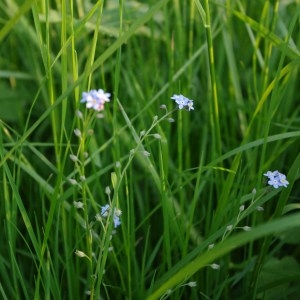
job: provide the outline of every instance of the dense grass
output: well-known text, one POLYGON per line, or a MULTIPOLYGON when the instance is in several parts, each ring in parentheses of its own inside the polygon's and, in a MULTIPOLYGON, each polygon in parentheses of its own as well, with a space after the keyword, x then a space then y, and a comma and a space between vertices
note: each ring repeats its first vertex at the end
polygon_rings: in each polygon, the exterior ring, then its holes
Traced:
POLYGON ((0 247, 0 299, 286 299, 298 299, 300 295, 299 199, 300 137, 299 73, 300 59, 300 18, 299 1, 200 0, 94 1, 7 0, 0 3, 0 125, 1 236, 0 247), (100 116, 81 102, 82 92, 101 88, 113 95, 100 116), (278 170, 287 175, 289 186, 276 189, 268 185, 264 172, 278 170), (101 209, 106 203, 122 211, 120 227, 114 228, 111 212, 107 217, 100 216, 101 209), (182 94, 194 101, 194 110, 180 110, 170 98, 173 94, 182 94))

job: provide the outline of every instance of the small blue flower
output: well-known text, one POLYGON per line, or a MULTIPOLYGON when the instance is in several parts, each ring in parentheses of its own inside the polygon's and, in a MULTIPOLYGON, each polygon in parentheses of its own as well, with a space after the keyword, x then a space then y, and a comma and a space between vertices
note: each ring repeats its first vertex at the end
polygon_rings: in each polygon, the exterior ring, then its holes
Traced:
POLYGON ((187 107, 189 111, 192 110, 194 110, 193 103, 192 99, 191 101, 190 99, 187 104, 187 107))
POLYGON ((185 108, 186 109, 190 110, 194 110, 193 104, 193 100, 191 100, 188 98, 182 95, 178 95, 174 94, 171 98, 173 100, 178 104, 178 108, 181 109, 185 108))
POLYGON ((106 205, 101 207, 101 214, 103 217, 107 217, 109 212, 110 207, 107 203, 106 205))
POLYGON ((290 183, 286 180, 286 176, 278 171, 277 170, 275 171, 269 171, 263 175, 269 178, 268 179, 268 184, 272 186, 277 189, 277 188, 282 186, 287 187, 287 185, 290 183))
POLYGON ((279 182, 277 179, 278 178, 273 177, 269 179, 268 184, 272 186, 277 189, 278 188, 280 183, 279 182))
POLYGON ((115 213, 113 219, 114 224, 114 228, 119 227, 117 226, 121 225, 120 219, 118 216, 117 217, 115 213))
MULTIPOLYGON (((119 227, 117 226, 121 225, 120 217, 121 213, 122 213, 120 209, 116 209, 116 208, 114 209, 113 220, 114 224, 114 228, 119 227)), ((111 208, 110 205, 106 204, 106 205, 101 207, 101 216, 106 217, 109 215, 109 212, 111 208)))
POLYGON ((91 108, 97 111, 101 111, 105 108, 104 107, 105 102, 109 102, 110 101, 109 97, 112 95, 110 93, 106 93, 101 89, 97 90, 91 90, 88 92, 83 92, 82 95, 81 103, 86 103, 86 107, 89 108, 91 108))
POLYGON ((286 186, 290 183, 286 180, 286 176, 283 174, 279 173, 278 178, 279 182, 281 186, 288 187, 286 186))

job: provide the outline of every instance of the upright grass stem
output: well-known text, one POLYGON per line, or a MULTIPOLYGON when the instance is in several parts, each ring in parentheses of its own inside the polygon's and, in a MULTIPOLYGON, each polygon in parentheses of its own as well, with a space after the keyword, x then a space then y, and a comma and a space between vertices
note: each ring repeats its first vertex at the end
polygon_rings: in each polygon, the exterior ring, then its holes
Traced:
POLYGON ((209 0, 205 0, 204 7, 205 5, 205 15, 206 13, 205 26, 206 36, 208 48, 209 67, 210 71, 210 81, 212 92, 212 100, 210 103, 210 120, 212 131, 212 135, 213 153, 213 157, 217 157, 221 155, 221 136, 220 131, 219 110, 219 106, 217 86, 217 82, 215 72, 215 67, 214 48, 212 35, 212 31, 211 27, 212 27, 210 16, 210 11, 209 0))

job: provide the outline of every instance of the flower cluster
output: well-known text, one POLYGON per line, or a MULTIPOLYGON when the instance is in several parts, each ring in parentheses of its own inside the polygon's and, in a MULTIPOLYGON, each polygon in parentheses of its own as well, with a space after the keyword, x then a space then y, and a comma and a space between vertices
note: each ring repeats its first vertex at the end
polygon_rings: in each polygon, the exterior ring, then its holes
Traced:
POLYGON ((194 110, 193 104, 193 100, 191 100, 188 98, 182 95, 178 95, 174 94, 171 98, 172 99, 178 104, 178 108, 181 109, 185 108, 186 109, 190 110, 194 110))
MULTIPOLYGON (((120 209, 116 209, 115 207, 113 215, 114 228, 119 227, 117 226, 121 225, 120 217, 121 213, 122 213, 120 209)), ((111 209, 110 205, 109 204, 105 204, 107 205, 101 207, 101 213, 100 213, 102 217, 106 217, 108 216, 111 209)))
POLYGON ((275 171, 269 171, 263 175, 266 176, 267 176, 269 180, 268 179, 268 184, 272 186, 277 189, 277 188, 282 186, 287 187, 287 185, 290 183, 286 180, 286 176, 278 171, 277 170, 275 171))
POLYGON ((83 92, 82 95, 81 103, 86 103, 86 107, 89 108, 91 108, 97 111, 101 111, 105 108, 104 107, 105 102, 109 102, 110 101, 109 97, 112 95, 110 93, 106 93, 101 89, 97 90, 91 90, 88 92, 83 92))

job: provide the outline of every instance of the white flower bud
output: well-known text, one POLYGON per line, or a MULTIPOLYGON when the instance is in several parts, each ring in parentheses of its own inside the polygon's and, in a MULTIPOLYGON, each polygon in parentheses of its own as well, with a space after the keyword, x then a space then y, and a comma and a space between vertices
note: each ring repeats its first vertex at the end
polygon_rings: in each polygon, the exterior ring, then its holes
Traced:
POLYGON ((231 231, 233 229, 233 225, 228 225, 226 229, 229 231, 231 231))
POLYGON ((76 116, 81 119, 83 119, 83 115, 81 111, 77 110, 76 111, 76 116))
POLYGON ((76 155, 70 154, 69 156, 72 161, 77 162, 79 161, 78 157, 76 155))
POLYGON ((210 265, 212 269, 217 270, 221 269, 220 268, 220 265, 213 263, 215 264, 212 264, 210 265))
POLYGON ((151 155, 148 151, 144 150, 146 151, 143 151, 143 155, 147 157, 149 157, 151 155))
POLYGON ((251 231, 251 227, 247 226, 245 226, 241 228, 245 231, 251 231))
POLYGON ((190 282, 186 284, 191 287, 196 287, 197 286, 197 282, 190 282))
POLYGON ((68 178, 69 183, 71 183, 73 185, 77 185, 77 181, 74 179, 70 178, 69 180, 68 178))
POLYGON ((115 214, 118 218, 122 213, 123 212, 119 209, 115 209, 115 214))
POLYGON ((77 256, 82 258, 87 256, 85 253, 79 250, 76 250, 75 253, 77 256))
POLYGON ((111 193, 111 191, 109 186, 108 185, 105 189, 105 193, 108 195, 112 194, 111 193))
POLYGON ((81 137, 81 132, 77 127, 74 131, 74 133, 77 137, 81 137))
POLYGON ((84 209, 84 206, 83 202, 79 201, 74 201, 73 203, 74 207, 80 209, 84 209))
POLYGON ((208 247, 208 250, 212 249, 212 247, 213 249, 215 245, 214 244, 210 244, 208 247))

